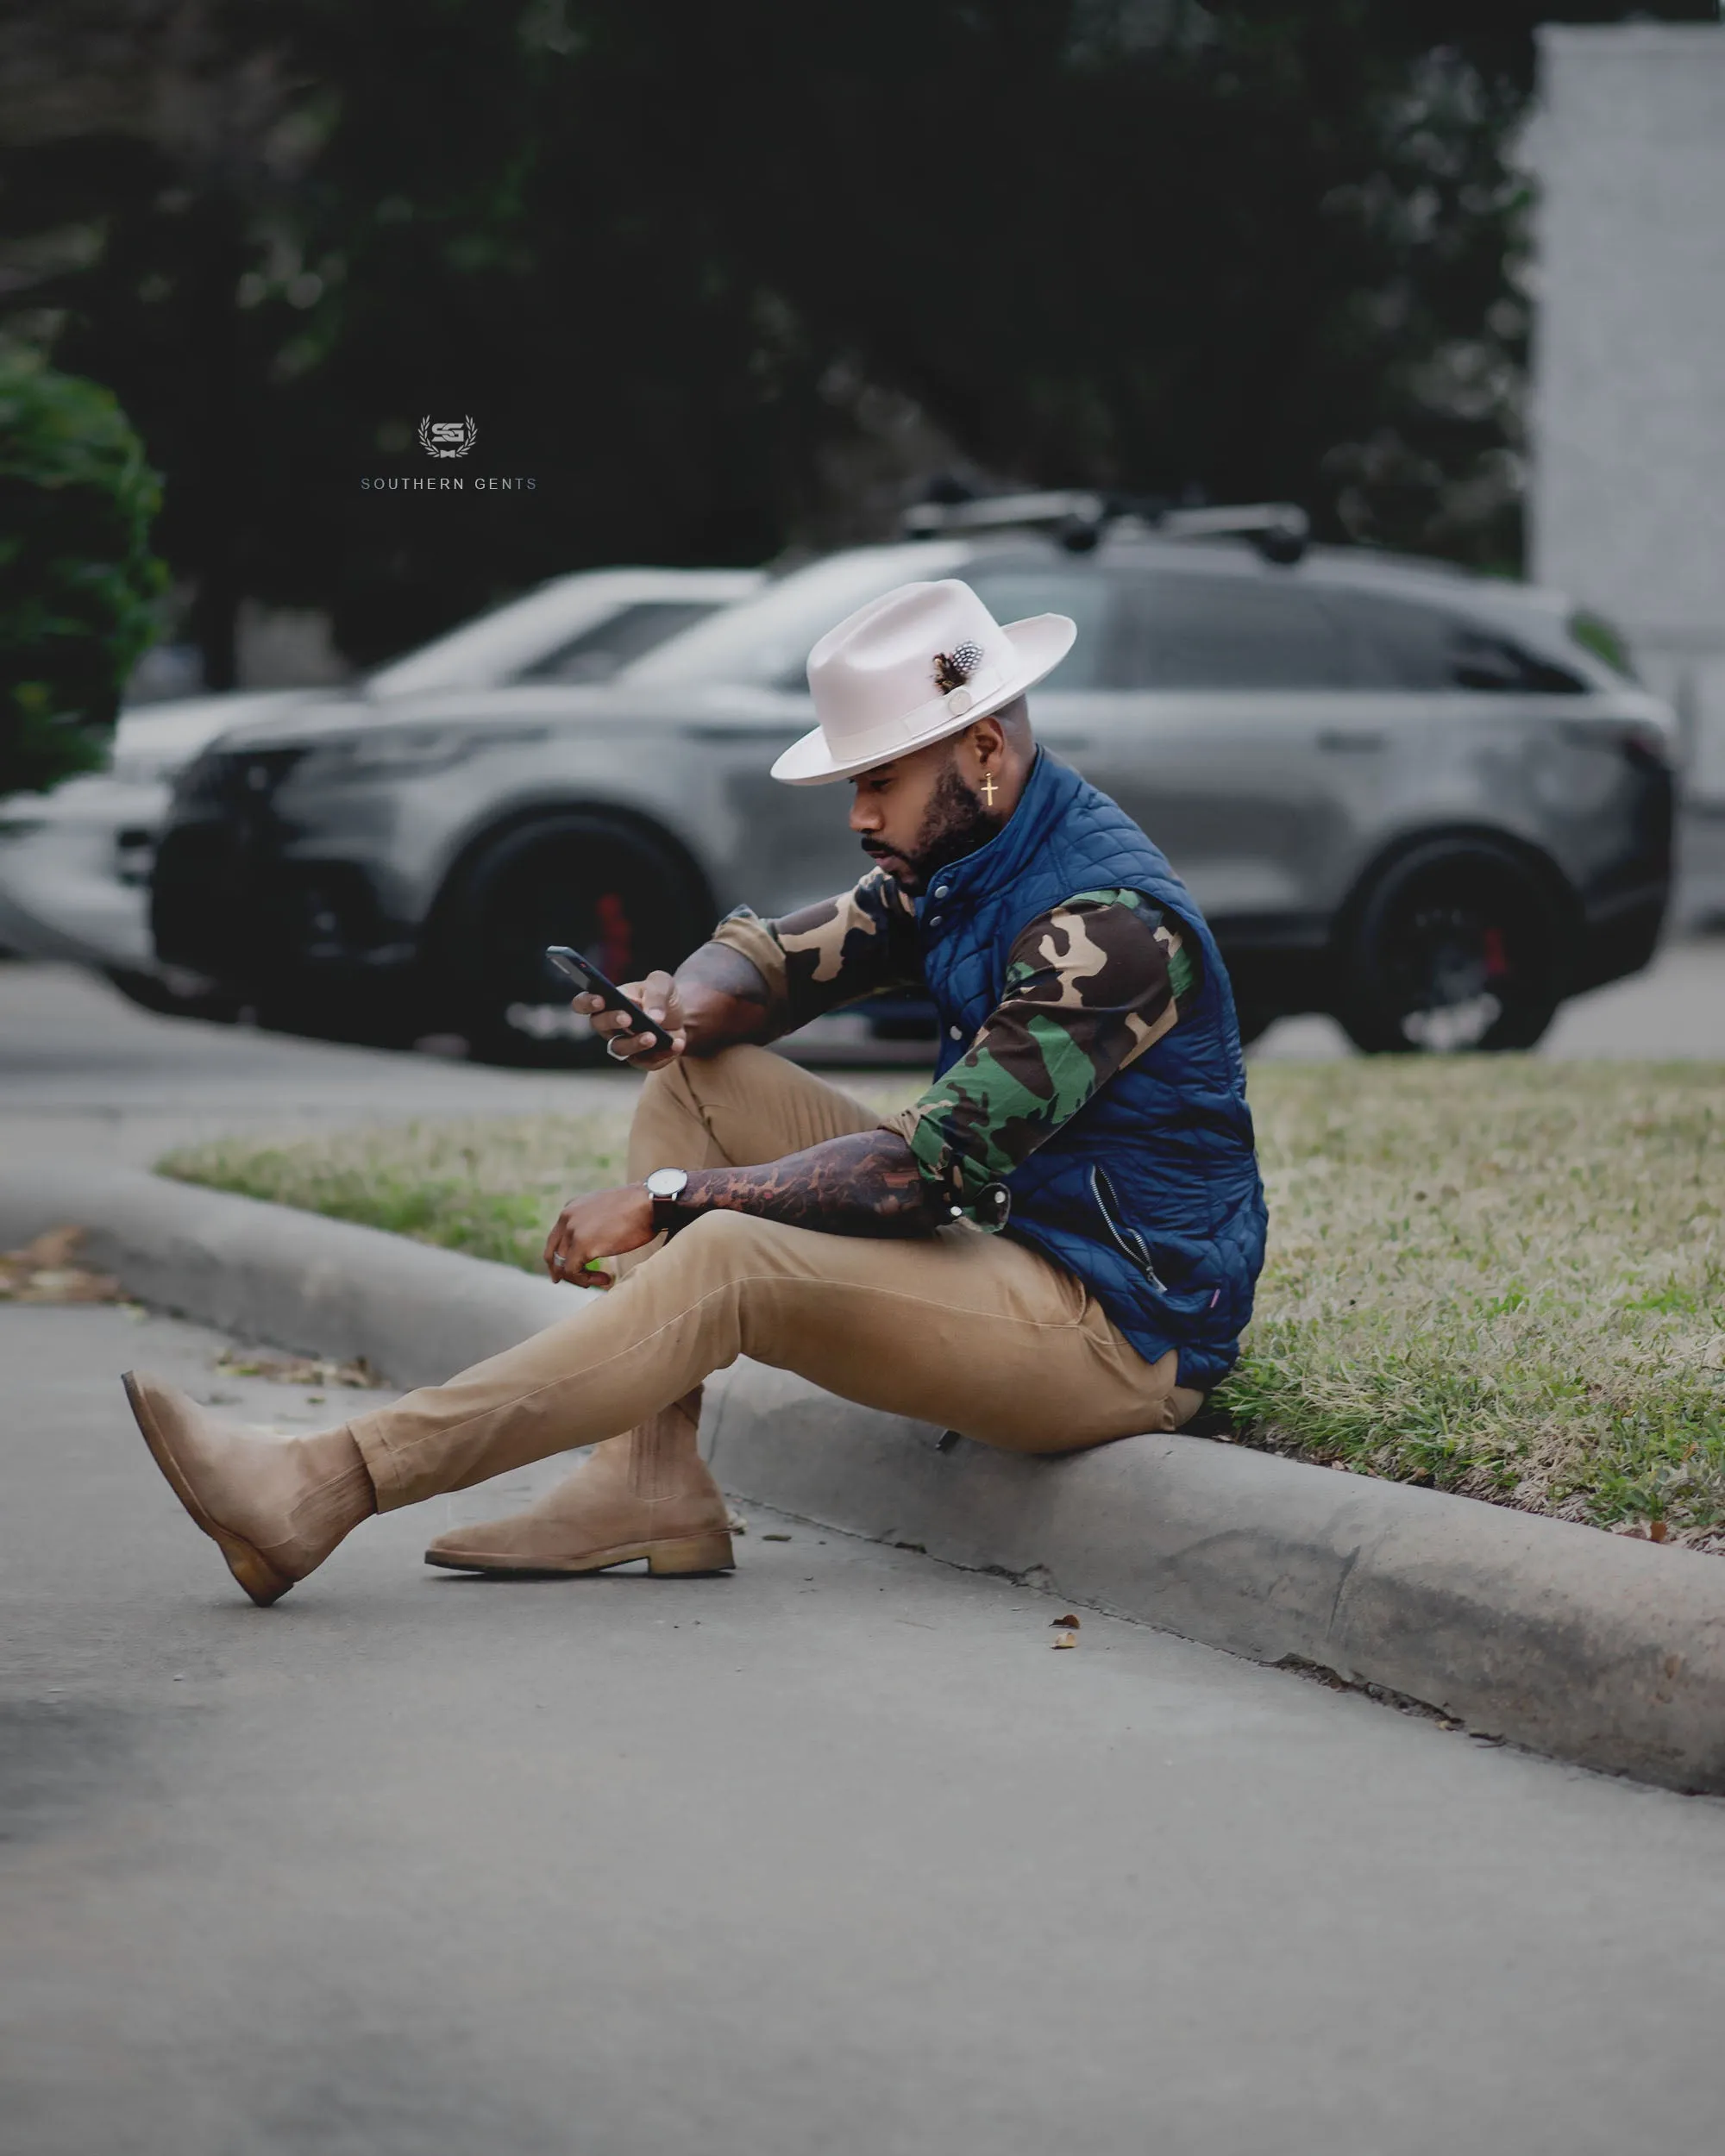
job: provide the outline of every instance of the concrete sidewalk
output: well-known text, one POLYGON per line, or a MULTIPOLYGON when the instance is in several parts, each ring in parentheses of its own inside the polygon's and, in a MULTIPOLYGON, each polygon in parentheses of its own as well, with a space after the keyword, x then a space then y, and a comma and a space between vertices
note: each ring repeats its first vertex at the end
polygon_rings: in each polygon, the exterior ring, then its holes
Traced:
POLYGON ((1076 1652, 1051 1651, 1059 1605, 1028 1590, 756 1513, 733 1579, 480 1583, 422 1567, 428 1534, 518 1502, 563 1463, 369 1525, 274 1611, 254 1610, 172 1501, 129 1425, 113 1373, 145 1362, 249 1419, 310 1427, 340 1403, 213 1372, 216 1336, 116 1308, 0 1310, 0 2149, 7 2156, 417 2156, 431 2147, 493 2156, 1446 2156, 1469 2145, 1520 2156, 1674 2156, 1714 2144, 1714 2040, 1725 2000, 1725 1809, 1565 1769, 1138 1627, 1086 1614, 1076 1652))

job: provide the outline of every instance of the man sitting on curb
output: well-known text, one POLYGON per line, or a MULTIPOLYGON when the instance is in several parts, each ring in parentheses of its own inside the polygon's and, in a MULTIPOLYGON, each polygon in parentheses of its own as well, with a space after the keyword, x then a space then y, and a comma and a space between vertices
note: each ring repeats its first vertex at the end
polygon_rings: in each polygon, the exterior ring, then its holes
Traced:
POLYGON ((561 1323, 450 1380, 314 1437, 264 1440, 225 1425, 160 1381, 129 1375, 128 1395, 157 1463, 254 1601, 270 1603, 315 1569, 363 1517, 468 1486, 576 1445, 597 1448, 570 1477, 524 1514, 439 1537, 428 1562, 488 1573, 586 1572, 643 1557, 655 1574, 722 1570, 733 1562, 724 1501, 696 1449, 701 1381, 742 1354, 792 1370, 846 1398, 1022 1451, 1059 1453, 1184 1424, 1233 1361, 1262 1260, 1266 1220, 1230 987, 1210 932, 1164 856, 1113 801, 1034 745, 1024 697, 1070 649, 1075 624, 1052 614, 1000 626, 963 583, 906 585, 856 611, 817 644, 808 663, 818 726, 777 760, 773 775, 791 785, 855 780, 850 823, 875 865, 848 894, 770 923, 741 909, 680 968, 629 991, 672 1035, 674 1053, 580 997, 613 1056, 649 1070, 631 1130, 629 1186, 571 1200, 545 1247, 553 1278, 577 1281, 593 1260, 615 1260, 616 1285, 561 1323), (913 1108, 885 1119, 762 1047, 821 1012, 890 986, 926 989, 942 1026, 938 1075, 913 1108))

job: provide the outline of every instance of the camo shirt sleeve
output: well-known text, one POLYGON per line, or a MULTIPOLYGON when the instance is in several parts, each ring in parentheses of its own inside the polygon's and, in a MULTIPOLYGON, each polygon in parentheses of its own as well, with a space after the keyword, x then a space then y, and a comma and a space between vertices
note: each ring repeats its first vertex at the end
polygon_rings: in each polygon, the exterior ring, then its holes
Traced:
POLYGON ((913 909, 894 877, 874 868, 849 892, 777 919, 762 919, 747 907, 738 908, 718 924, 710 939, 737 950, 751 961, 768 987, 773 1034, 791 1032, 816 1017, 888 987, 921 987, 923 979, 913 909))
POLYGON ((944 1202, 971 1214, 984 1187, 1007 1175, 1085 1105, 1100 1087, 1167 1033, 1200 986, 1197 955, 1176 918, 1131 890, 1107 889, 1078 893, 1028 925, 1013 945, 1000 1000, 962 1058, 911 1107, 882 1124, 906 1137, 925 1180, 938 1187, 944 1202))

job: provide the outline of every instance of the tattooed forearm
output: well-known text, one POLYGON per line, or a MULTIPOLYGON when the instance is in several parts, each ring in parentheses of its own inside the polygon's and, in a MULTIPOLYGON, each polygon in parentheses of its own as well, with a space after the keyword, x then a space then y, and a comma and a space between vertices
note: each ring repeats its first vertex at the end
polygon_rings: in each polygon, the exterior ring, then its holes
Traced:
POLYGON ((774 1037, 771 992, 756 967, 743 953, 711 941, 699 948, 677 970, 675 981, 687 1025, 689 1054, 709 1056, 729 1045, 764 1041, 774 1037))
POLYGON ((906 1238, 931 1234, 944 1217, 937 1198, 921 1175, 907 1143, 896 1132, 876 1129, 840 1138, 762 1165, 696 1171, 674 1207, 665 1207, 678 1225, 712 1208, 737 1210, 792 1225, 843 1235, 906 1238))

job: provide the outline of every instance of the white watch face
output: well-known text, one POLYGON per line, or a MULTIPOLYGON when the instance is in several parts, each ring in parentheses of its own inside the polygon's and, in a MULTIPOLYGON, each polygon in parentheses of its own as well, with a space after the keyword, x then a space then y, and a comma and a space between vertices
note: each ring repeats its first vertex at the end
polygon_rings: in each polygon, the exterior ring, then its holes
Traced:
POLYGON ((668 1199, 675 1197, 683 1190, 688 1180, 688 1171, 679 1168, 662 1168, 651 1172, 646 1179, 646 1188, 655 1199, 668 1199))

